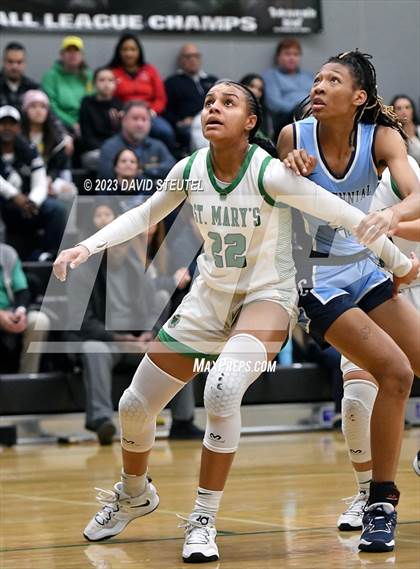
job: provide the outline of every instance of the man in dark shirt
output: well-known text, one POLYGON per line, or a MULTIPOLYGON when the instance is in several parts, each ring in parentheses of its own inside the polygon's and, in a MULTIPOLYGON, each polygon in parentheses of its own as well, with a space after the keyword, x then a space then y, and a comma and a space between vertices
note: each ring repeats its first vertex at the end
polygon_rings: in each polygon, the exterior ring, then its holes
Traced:
POLYGON ((3 67, 0 73, 0 106, 7 105, 11 105, 21 110, 22 98, 25 92, 31 89, 39 89, 39 84, 24 75, 26 67, 26 56, 25 47, 21 44, 17 42, 11 42, 3 49, 3 67))
MULTIPOLYGON (((36 90, 40 89, 39 84, 24 74, 26 69, 26 51, 24 46, 17 42, 11 42, 3 49, 3 67, 0 73, 0 106, 10 105, 16 108, 21 112, 24 94, 29 90, 36 90)), ((73 142, 60 120, 53 114, 52 115, 56 129, 61 133, 65 139, 65 149, 68 156, 73 155, 73 142)))
POLYGON ((84 167, 92 171, 97 171, 100 153, 100 148, 105 141, 119 131, 123 105, 117 98, 113 97, 116 85, 116 80, 111 69, 107 67, 101 67, 95 71, 94 76, 95 94, 84 97, 81 104, 79 122, 81 130, 81 136, 84 152, 82 156, 82 163, 84 167))
POLYGON ((168 102, 164 115, 175 129, 179 144, 188 151, 190 140, 190 131, 192 122, 194 118, 201 110, 203 106, 206 93, 218 79, 213 75, 209 75, 201 69, 201 55, 196 45, 192 43, 187 43, 182 46, 179 55, 179 68, 176 73, 166 79, 165 84, 167 94, 168 102))
POLYGON ((121 131, 106 141, 101 148, 99 168, 99 174, 101 178, 111 179, 115 177, 114 168, 114 159, 118 152, 124 148, 131 148, 138 157, 141 167, 141 175, 147 178, 154 179, 164 178, 175 163, 174 158, 162 141, 150 137, 151 121, 150 111, 146 103, 139 101, 130 101, 124 108, 124 114, 122 120, 121 131))

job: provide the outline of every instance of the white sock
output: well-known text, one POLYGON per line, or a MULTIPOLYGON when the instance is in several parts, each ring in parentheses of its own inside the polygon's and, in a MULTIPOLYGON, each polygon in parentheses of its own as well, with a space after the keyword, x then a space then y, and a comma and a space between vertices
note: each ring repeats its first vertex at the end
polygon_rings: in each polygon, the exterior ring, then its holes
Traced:
POLYGON ((223 495, 223 491, 217 491, 209 490, 204 488, 198 487, 196 499, 194 508, 193 513, 205 513, 211 515, 214 519, 218 512, 220 506, 220 502, 223 495))
POLYGON ((121 479, 123 492, 127 494, 131 497, 136 497, 140 495, 144 492, 146 486, 147 478, 147 472, 141 475, 136 475, 126 474, 122 469, 121 474, 121 479))
POLYGON ((372 479, 372 470, 363 471, 357 472, 359 471, 354 470, 355 477, 360 491, 364 491, 369 495, 370 483, 372 479))

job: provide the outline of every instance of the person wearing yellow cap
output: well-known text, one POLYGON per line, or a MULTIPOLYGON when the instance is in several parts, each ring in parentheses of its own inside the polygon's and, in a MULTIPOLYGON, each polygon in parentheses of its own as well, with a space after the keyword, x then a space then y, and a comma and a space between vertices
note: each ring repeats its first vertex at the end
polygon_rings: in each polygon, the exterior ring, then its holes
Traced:
POLYGON ((81 100, 84 96, 93 92, 92 71, 88 68, 84 58, 84 42, 79 36, 66 36, 62 41, 59 60, 55 62, 51 69, 47 71, 42 80, 42 87, 49 97, 52 111, 56 114, 75 138, 79 137, 80 132, 79 123, 79 112, 81 100))

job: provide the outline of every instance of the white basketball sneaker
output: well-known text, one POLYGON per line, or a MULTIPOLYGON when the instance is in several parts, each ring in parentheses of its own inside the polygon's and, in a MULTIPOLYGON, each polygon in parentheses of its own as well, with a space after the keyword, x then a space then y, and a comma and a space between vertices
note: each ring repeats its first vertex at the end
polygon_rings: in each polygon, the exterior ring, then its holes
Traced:
POLYGON ((214 518, 208 514, 193 512, 188 519, 178 515, 185 523, 178 527, 185 527, 185 539, 182 554, 184 563, 199 563, 215 561, 219 559, 218 548, 215 541, 217 533, 214 523, 214 518))
POLYGON ((86 539, 90 541, 98 541, 110 538, 118 534, 134 519, 148 514, 154 511, 159 505, 159 497, 155 488, 149 480, 143 493, 135 498, 131 497, 123 492, 121 482, 116 483, 114 487, 114 491, 104 490, 97 488, 98 494, 96 498, 102 507, 87 525, 83 534, 86 539))
POLYGON ((349 506, 345 512, 340 515, 337 522, 337 526, 340 531, 354 531, 362 529, 362 520, 364 511, 368 498, 368 493, 362 490, 354 497, 344 499, 349 506))

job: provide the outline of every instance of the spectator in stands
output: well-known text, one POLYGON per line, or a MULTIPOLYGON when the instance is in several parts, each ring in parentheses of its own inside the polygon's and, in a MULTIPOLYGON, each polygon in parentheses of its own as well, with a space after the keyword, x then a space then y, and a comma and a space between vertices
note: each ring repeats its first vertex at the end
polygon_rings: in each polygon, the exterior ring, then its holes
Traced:
MULTIPOLYGON (((29 90, 39 89, 39 84, 24 75, 26 67, 26 51, 24 46, 17 42, 11 42, 5 48, 3 54, 3 68, 0 74, 0 106, 9 105, 16 107, 20 112, 22 108, 22 100, 25 93, 29 90)), ((67 133, 61 121, 54 115, 53 117, 56 129, 60 132, 65 140, 65 149, 68 156, 72 155, 74 150, 72 138, 67 133)))
POLYGON ((164 178, 175 163, 175 160, 165 145, 160 141, 150 137, 151 127, 151 114, 146 102, 139 101, 131 101, 125 105, 120 132, 105 142, 101 148, 99 171, 100 177, 109 179, 114 177, 113 168, 114 159, 118 152, 124 148, 131 148, 137 156, 141 165, 142 172, 145 177, 153 179, 164 178))
POLYGON ((391 102, 395 112, 403 125, 404 130, 409 138, 407 151, 417 162, 420 166, 420 125, 415 105, 412 99, 406 95, 396 95, 391 102))
POLYGON ((248 87, 253 93, 257 99, 261 106, 263 110, 263 118, 261 126, 256 135, 266 138, 270 132, 270 128, 268 123, 268 119, 266 111, 265 100, 265 85, 263 77, 261 75, 254 73, 249 73, 244 76, 240 81, 240 83, 248 87))
POLYGON ((28 352, 28 348, 31 342, 42 342, 47 338, 49 327, 49 319, 45 314, 36 310, 28 310, 30 298, 26 277, 22 269, 22 265, 16 252, 11 246, 0 243, 0 373, 39 373, 42 349, 39 345, 36 351, 28 352))
POLYGON ((201 67, 202 59, 201 54, 195 44, 191 43, 186 43, 181 48, 178 59, 179 67, 176 73, 166 79, 165 84, 168 102, 164 115, 169 121, 175 129, 178 142, 183 150, 188 152, 190 148, 190 136, 191 126, 194 118, 201 110, 203 106, 206 93, 217 80, 216 76, 207 74, 201 67))
POLYGON ((42 159, 33 145, 28 144, 20 134, 20 114, 14 107, 6 105, 0 108, 0 210, 6 229, 8 242, 15 245, 21 258, 25 259, 29 258, 33 260, 41 255, 45 259, 46 255, 54 256, 57 252, 65 226, 65 209, 59 201, 48 197, 47 192, 48 185, 45 167, 42 159), (38 232, 41 228, 44 232, 43 238, 38 245, 38 232), (39 244, 41 249, 36 250, 39 244))
POLYGON ((47 94, 54 114, 58 117, 73 136, 75 138, 80 138, 79 114, 81 101, 84 96, 93 92, 92 71, 88 69, 85 61, 83 52, 84 46, 82 39, 76 36, 68 36, 63 39, 60 54, 60 59, 54 63, 53 67, 43 76, 42 83, 42 87, 47 94))
MULTIPOLYGON (((113 415, 112 392, 112 372, 118 362, 131 366, 137 366, 140 355, 144 353, 158 326, 158 317, 163 307, 157 302, 155 286, 129 242, 112 248, 103 256, 80 332, 72 332, 68 338, 82 341, 83 376, 86 390, 86 427, 97 433, 100 444, 110 444, 115 433, 115 427, 112 420, 113 415), (113 268, 107 273, 107 265, 113 268), (142 329, 138 330, 139 322, 142 329)), ((69 282, 69 303, 71 314, 78 321, 83 308, 78 301, 80 291, 90 287, 95 276, 95 268, 86 264, 82 271, 73 273, 69 282)), ((99 229, 114 219, 116 213, 115 200, 98 200, 93 215, 94 226, 99 229)), ((191 395, 187 392, 178 404, 178 414, 184 406, 188 415, 188 421, 181 419, 182 423, 178 428, 185 434, 185 423, 190 423, 190 417, 194 411, 194 405, 190 409, 191 395)), ((190 434, 196 429, 191 420, 190 434)))
POLYGON ((23 97, 22 133, 37 149, 44 162, 47 172, 48 196, 58 197, 67 203, 71 203, 78 190, 72 182, 72 175, 70 167, 70 162, 65 149, 66 142, 62 132, 58 129, 50 111, 49 98, 42 90, 28 90, 23 97))
POLYGON ((313 75, 300 69, 300 64, 302 53, 301 43, 296 39, 292 38, 288 38, 280 41, 277 47, 275 57, 275 66, 264 73, 263 76, 265 83, 265 97, 267 107, 272 114, 275 140, 282 128, 293 121, 293 112, 297 105, 308 95, 312 85, 313 75))
POLYGON ((141 164, 137 155, 131 148, 124 148, 118 152, 114 159, 114 172, 120 186, 125 181, 127 182, 127 186, 141 174, 142 172, 141 164))
POLYGON ((80 125, 82 142, 84 153, 82 156, 82 163, 84 167, 91 171, 97 171, 99 162, 100 148, 105 141, 118 132, 120 128, 122 111, 123 106, 119 99, 113 96, 116 88, 116 80, 110 67, 99 67, 94 74, 94 80, 95 94, 84 97, 81 104, 80 111, 80 125))
POLYGON ((150 194, 154 187, 151 179, 149 189, 145 184, 139 181, 143 179, 143 171, 138 157, 132 149, 128 148, 122 148, 116 155, 114 159, 114 176, 118 183, 118 187, 113 192, 125 197, 118 202, 124 210, 130 209, 142 203, 150 194))
POLYGON ((117 81, 115 96, 120 99, 123 104, 130 101, 139 100, 146 102, 149 106, 152 120, 151 136, 162 140, 172 152, 175 145, 175 137, 172 127, 161 114, 166 107, 167 99, 164 85, 157 69, 153 65, 146 63, 143 49, 136 35, 129 33, 124 33, 120 38, 116 46, 114 54, 109 64, 112 69, 117 81))
POLYGON ((25 48, 22 44, 13 41, 7 44, 3 51, 3 67, 0 73, 0 106, 9 105, 16 107, 19 110, 21 110, 22 98, 25 92, 30 89, 38 89, 39 85, 33 80, 25 76, 26 64, 26 52, 25 48))

